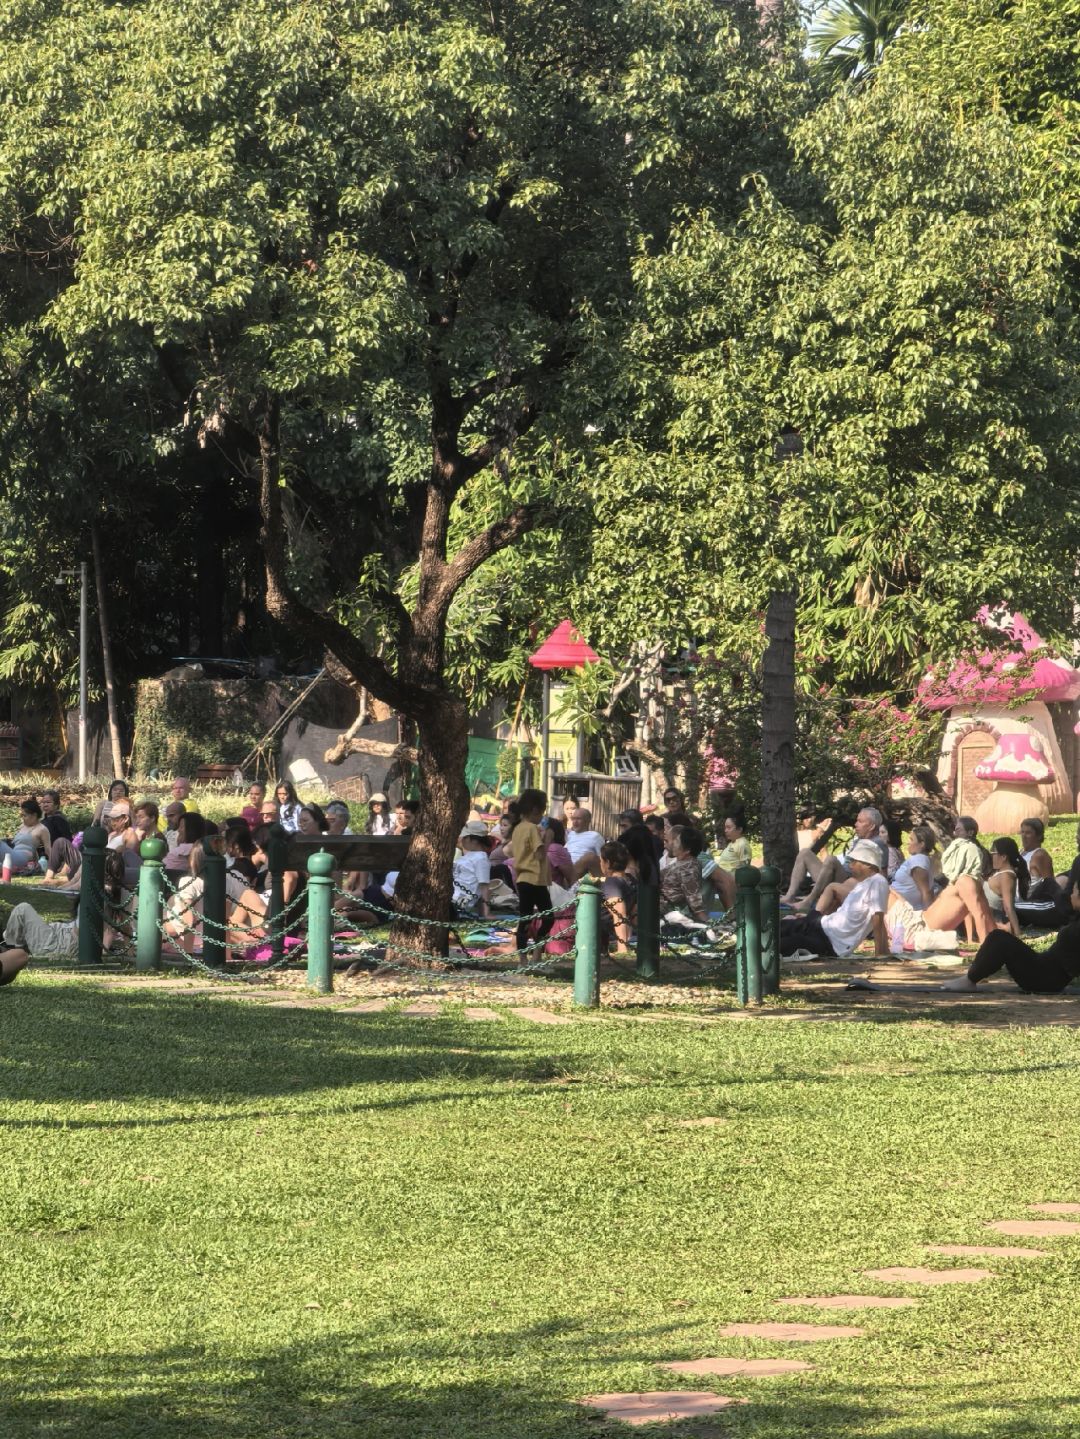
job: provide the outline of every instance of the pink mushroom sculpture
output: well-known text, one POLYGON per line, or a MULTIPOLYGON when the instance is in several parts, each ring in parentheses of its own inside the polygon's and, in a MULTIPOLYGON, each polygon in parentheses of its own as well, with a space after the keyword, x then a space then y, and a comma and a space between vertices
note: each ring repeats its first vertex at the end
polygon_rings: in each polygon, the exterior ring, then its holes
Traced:
POLYGON ((981 779, 993 781, 995 787, 977 808, 975 816, 982 830, 994 833, 1015 833, 1022 820, 1029 817, 1048 818, 1048 810, 1039 787, 1054 780, 1054 770, 1047 756, 1040 736, 1032 730, 1002 734, 993 750, 975 768, 975 775, 981 779))

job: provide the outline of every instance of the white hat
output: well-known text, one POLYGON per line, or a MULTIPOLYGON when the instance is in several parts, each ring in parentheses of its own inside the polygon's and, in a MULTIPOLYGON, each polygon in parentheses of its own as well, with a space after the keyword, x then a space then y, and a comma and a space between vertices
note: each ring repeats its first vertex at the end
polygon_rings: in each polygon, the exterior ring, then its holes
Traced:
POLYGON ((471 838, 485 840, 488 838, 488 829, 485 823, 479 820, 475 820, 466 822, 459 835, 459 840, 465 838, 471 838))
POLYGON ((874 841, 867 839, 859 839, 851 847, 847 855, 848 859, 864 863, 871 866, 880 871, 882 867, 882 854, 879 845, 874 841))

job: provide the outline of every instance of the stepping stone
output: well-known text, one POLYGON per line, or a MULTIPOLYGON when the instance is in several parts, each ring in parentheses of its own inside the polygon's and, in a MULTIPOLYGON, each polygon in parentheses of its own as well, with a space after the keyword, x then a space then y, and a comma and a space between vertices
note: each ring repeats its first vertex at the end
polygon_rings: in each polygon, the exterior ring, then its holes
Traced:
POLYGON ((1049 1214, 1080 1214, 1080 1203, 1070 1202, 1051 1202, 1045 1203, 1032 1204, 1027 1207, 1033 1211, 1049 1214))
POLYGON ((993 1271, 974 1268, 959 1268, 938 1270, 921 1267, 894 1267, 864 1271, 867 1276, 883 1282, 892 1283, 906 1283, 933 1286, 963 1283, 972 1283, 994 1277, 993 1271))
POLYGON ((440 1011, 440 1006, 436 1002, 420 1001, 405 1006, 397 1012, 402 1015, 412 1017, 435 1017, 440 1011))
POLYGON ((592 1395, 578 1401, 582 1406, 603 1411, 610 1417, 631 1425, 639 1425, 699 1417, 713 1414, 731 1405, 747 1403, 746 1399, 737 1399, 710 1392, 680 1391, 660 1391, 653 1393, 592 1395))
POLYGON ((380 1013, 388 1007, 389 999, 373 999, 358 1004, 341 1008, 338 1012, 345 1014, 357 1014, 380 1013))
POLYGON ((676 1127, 682 1128, 694 1128, 720 1126, 729 1123, 726 1118, 704 1116, 700 1117, 677 1120, 676 1127))
POLYGON ((1058 1235, 1071 1235, 1080 1233, 1080 1221, 1049 1220, 997 1221, 987 1226, 1000 1233, 1012 1236, 1025 1236, 1046 1237, 1058 1235))
POLYGON ((931 1245, 926 1247, 930 1252, 952 1256, 978 1256, 1008 1258, 1015 1257, 1049 1257, 1048 1252, 1036 1249, 1016 1246, 945 1245, 931 1245))
POLYGON ((774 1301, 777 1305, 807 1306, 825 1309, 841 1309, 852 1310, 876 1308, 891 1308, 910 1307, 918 1304, 918 1299, 908 1297, 861 1295, 840 1295, 836 1296, 806 1297, 788 1297, 774 1301))
MULTIPOLYGON (((522 1019, 542 1024, 557 1025, 569 1024, 573 1022, 569 1016, 539 1008, 531 1007, 510 1008, 510 1013, 522 1019)), ((636 1422, 649 1422, 642 1420, 636 1422)))
POLYGON ((804 1361, 785 1359, 749 1359, 733 1357, 718 1357, 687 1361, 665 1362, 662 1367, 681 1373, 690 1374, 759 1377, 794 1372, 812 1370, 814 1366, 804 1361))
POLYGON ((838 1338, 861 1337, 864 1333, 863 1329, 850 1326, 800 1324, 789 1323, 740 1323, 728 1325, 719 1331, 721 1337, 747 1337, 769 1339, 791 1342, 808 1342, 838 1338))
POLYGON ((464 1012, 465 1019, 472 1022, 491 1021, 497 1021, 502 1018, 497 1011, 484 1007, 465 1007, 464 1012))

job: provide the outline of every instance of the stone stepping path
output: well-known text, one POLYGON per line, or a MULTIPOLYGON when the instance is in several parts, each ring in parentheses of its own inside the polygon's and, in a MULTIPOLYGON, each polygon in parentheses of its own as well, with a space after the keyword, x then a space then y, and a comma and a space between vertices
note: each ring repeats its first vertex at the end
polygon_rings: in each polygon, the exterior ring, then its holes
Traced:
POLYGON ((932 1269, 921 1267, 892 1267, 864 1271, 866 1276, 887 1283, 900 1283, 932 1286, 973 1283, 995 1277, 993 1271, 974 1268, 932 1269))
POLYGON ((498 1012, 490 1008, 479 1006, 465 1006, 464 1015, 466 1020, 472 1022, 498 1021, 502 1018, 498 1012))
POLYGON ((777 1305, 814 1307, 824 1309, 857 1310, 877 1308, 899 1308, 916 1306, 919 1302, 916 1298, 910 1297, 847 1294, 843 1295, 811 1297, 788 1297, 774 1301, 777 1305))
POLYGON ((650 1393, 619 1393, 592 1395, 578 1401, 583 1407, 602 1411, 609 1417, 633 1426, 702 1417, 714 1414, 729 1406, 748 1403, 746 1399, 738 1399, 710 1392, 681 1391, 659 1391, 650 1393))
POLYGON ((720 1338, 743 1337, 770 1339, 786 1342, 811 1342, 830 1339, 863 1337, 865 1331, 861 1328, 852 1326, 765 1322, 767 1323, 741 1323, 729 1324, 720 1330, 720 1338))
POLYGON ((403 1016, 414 1017, 436 1017, 440 1012, 440 1007, 435 1001, 418 1001, 403 1007, 397 1012, 403 1016))
POLYGON ((1080 1203, 1072 1202, 1052 1202, 1032 1204, 1027 1207, 1034 1212, 1049 1214, 1080 1214, 1080 1203))
POLYGON ((1048 1219, 1040 1220, 999 1221, 991 1223, 987 1227, 1001 1234, 1018 1237, 1026 1236, 1045 1237, 1080 1234, 1080 1222, 1048 1219))
POLYGON ((750 1359, 734 1357, 714 1357, 688 1361, 665 1361, 661 1367, 683 1374, 761 1377, 813 1370, 814 1366, 804 1361, 778 1358, 760 1359, 750 1359))
POLYGON ((556 1025, 570 1024, 574 1021, 571 1016, 535 1007, 517 1007, 509 1009, 509 1013, 519 1018, 541 1024, 556 1025))
POLYGON ((383 999, 374 999, 355 1005, 344 1007, 337 1012, 345 1014, 364 1014, 381 1013, 388 1008, 389 1000, 383 999))
POLYGON ((923 1246, 930 1252, 950 1256, 962 1257, 969 1256, 975 1257, 1026 1258, 1049 1257, 1048 1251, 1018 1246, 970 1245, 957 1244, 955 1245, 933 1245, 923 1246))

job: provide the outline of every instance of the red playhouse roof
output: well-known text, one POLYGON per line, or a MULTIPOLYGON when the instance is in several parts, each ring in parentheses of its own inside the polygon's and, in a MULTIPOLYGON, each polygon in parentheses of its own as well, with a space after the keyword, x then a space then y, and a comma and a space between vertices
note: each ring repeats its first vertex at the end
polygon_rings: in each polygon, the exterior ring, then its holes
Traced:
POLYGON ((568 619, 556 627, 536 652, 529 657, 529 664, 538 669, 543 670, 579 668, 598 661, 599 657, 583 639, 568 619))
POLYGON ((995 660, 989 651, 982 655, 978 664, 961 660, 943 680, 929 673, 919 685, 919 698, 926 709, 947 709, 956 705, 1003 704, 1025 697, 1050 702, 1072 700, 1080 696, 1080 672, 1061 658, 1042 657, 1026 672, 1012 673, 1028 655, 1044 646, 1044 642, 1020 612, 997 622, 985 607, 976 617, 986 625, 1004 629, 1021 647, 1019 652, 1000 654, 995 660))

